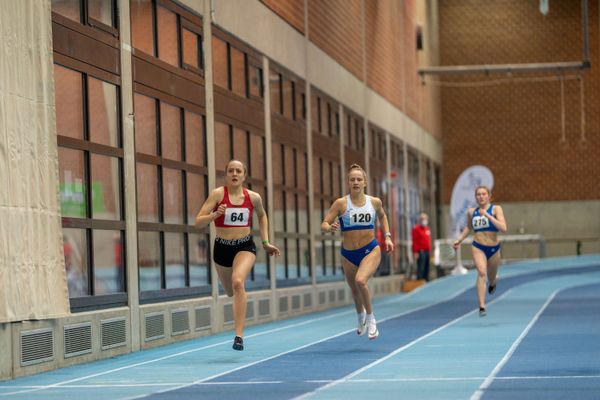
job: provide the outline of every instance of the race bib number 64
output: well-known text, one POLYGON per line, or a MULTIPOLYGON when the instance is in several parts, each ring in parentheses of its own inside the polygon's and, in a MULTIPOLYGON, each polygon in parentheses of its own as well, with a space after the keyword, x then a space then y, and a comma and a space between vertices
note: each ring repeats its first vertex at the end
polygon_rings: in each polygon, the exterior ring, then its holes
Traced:
POLYGON ((225 216, 224 221, 226 225, 233 226, 244 226, 248 225, 249 215, 249 208, 227 208, 225 211, 225 216))

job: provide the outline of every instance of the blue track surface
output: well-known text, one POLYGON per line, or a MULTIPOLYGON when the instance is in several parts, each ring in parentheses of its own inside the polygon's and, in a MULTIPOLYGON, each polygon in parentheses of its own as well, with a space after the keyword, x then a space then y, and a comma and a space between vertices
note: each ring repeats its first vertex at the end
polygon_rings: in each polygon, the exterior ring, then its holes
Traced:
POLYGON ((600 398, 600 256, 554 259, 502 267, 497 293, 488 300, 488 317, 477 317, 473 274, 438 280, 409 295, 399 295, 376 300, 375 310, 381 336, 372 342, 354 333, 355 315, 351 306, 248 328, 244 353, 231 351, 231 333, 222 334, 7 382, 0 383, 0 399, 58 399, 84 397, 88 400, 103 399, 288 399, 293 398, 342 399, 449 399, 538 399, 585 399, 600 398))

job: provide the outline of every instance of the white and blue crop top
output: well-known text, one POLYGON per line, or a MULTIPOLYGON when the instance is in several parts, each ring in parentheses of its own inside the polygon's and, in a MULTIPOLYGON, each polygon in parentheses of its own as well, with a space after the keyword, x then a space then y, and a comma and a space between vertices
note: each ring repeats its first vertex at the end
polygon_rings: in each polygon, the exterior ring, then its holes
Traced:
MULTIPOLYGON (((486 216, 481 215, 478 207, 474 211, 471 221, 471 223, 474 232, 483 232, 487 231, 492 232, 498 232, 498 228, 492 223, 489 220, 486 216)), ((492 215, 493 205, 492 203, 487 210, 488 214, 492 215)))
POLYGON ((375 223, 375 218, 376 214, 370 196, 365 195, 366 199, 365 204, 360 207, 354 205, 351 200, 350 195, 346 195, 346 210, 339 218, 341 232, 348 231, 370 229, 374 229, 375 223))

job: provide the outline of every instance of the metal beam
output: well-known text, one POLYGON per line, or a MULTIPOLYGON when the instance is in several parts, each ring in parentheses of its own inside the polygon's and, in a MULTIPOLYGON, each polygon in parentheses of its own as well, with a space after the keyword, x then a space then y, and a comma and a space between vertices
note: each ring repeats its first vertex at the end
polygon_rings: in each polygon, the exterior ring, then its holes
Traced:
POLYGON ((590 62, 559 62, 555 63, 540 63, 518 64, 506 64, 474 65, 444 66, 424 68, 418 69, 418 74, 422 76, 427 75, 460 75, 475 74, 479 73, 484 74, 508 74, 520 72, 557 72, 582 70, 590 67, 590 62))

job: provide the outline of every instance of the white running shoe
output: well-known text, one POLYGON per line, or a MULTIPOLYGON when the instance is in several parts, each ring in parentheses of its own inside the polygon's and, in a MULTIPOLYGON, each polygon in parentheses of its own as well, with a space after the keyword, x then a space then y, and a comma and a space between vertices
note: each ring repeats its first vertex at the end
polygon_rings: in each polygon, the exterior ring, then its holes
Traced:
POLYGON ((366 320, 368 335, 369 340, 373 340, 377 338, 379 336, 379 332, 377 328, 376 322, 377 321, 373 318, 366 320))
POLYGON ((367 314, 365 314, 360 315, 359 313, 358 317, 358 321, 357 330, 356 332, 358 336, 363 336, 367 330, 366 315, 367 314))

